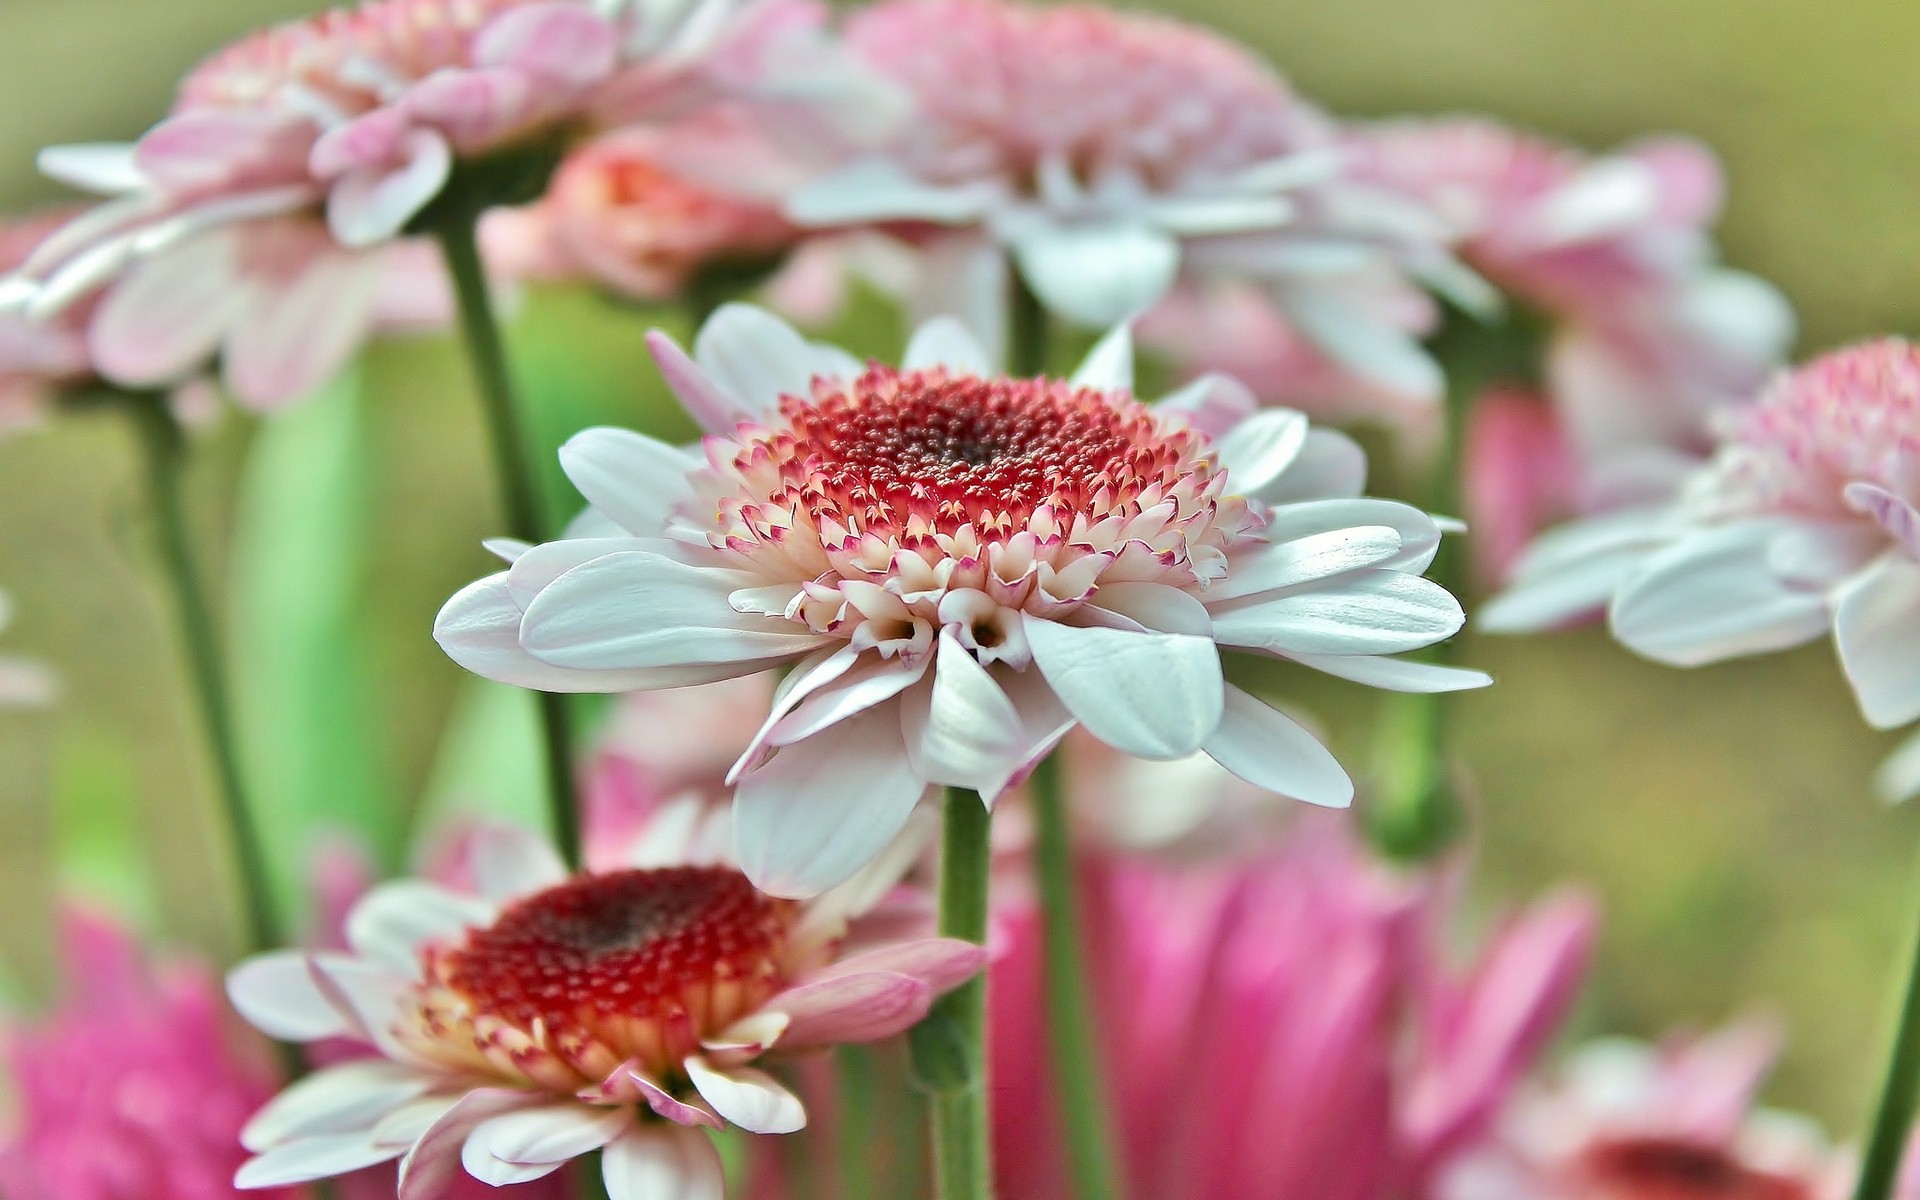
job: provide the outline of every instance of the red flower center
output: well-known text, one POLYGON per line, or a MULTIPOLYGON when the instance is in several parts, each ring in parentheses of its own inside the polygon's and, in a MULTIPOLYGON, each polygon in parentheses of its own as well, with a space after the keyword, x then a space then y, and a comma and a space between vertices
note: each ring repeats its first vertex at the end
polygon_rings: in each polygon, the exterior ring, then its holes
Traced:
POLYGON ((1616 1140, 1594 1147, 1584 1156, 1579 1174, 1586 1187, 1579 1194, 1583 1200, 1814 1200, 1812 1191, 1803 1181, 1747 1167, 1726 1149, 1672 1138, 1643 1137, 1616 1140))
POLYGON ((700 1037, 713 1035, 769 998, 783 984, 783 951, 798 906, 759 892, 737 870, 715 867, 674 867, 582 876, 523 899, 508 907, 490 927, 471 932, 461 944, 431 954, 431 969, 440 984, 464 998, 476 1017, 491 1017, 545 1039, 549 1048, 589 1069, 601 1069, 608 1051, 619 1061, 638 1056, 663 1071, 696 1050, 700 1037))
POLYGON ((1198 468, 1203 477, 1214 470, 1197 436, 1181 428, 1164 428, 1148 409, 1130 397, 1043 379, 1015 380, 954 376, 940 369, 906 372, 876 365, 848 385, 824 385, 810 397, 787 396, 780 405, 788 427, 765 435, 747 431, 733 465, 746 479, 760 481, 756 467, 767 455, 779 469, 764 498, 783 507, 797 505, 854 531, 950 532, 969 522, 983 535, 1023 528, 1037 509, 1049 505, 1064 528, 1074 516, 1123 507, 1156 486, 1167 488, 1198 468))

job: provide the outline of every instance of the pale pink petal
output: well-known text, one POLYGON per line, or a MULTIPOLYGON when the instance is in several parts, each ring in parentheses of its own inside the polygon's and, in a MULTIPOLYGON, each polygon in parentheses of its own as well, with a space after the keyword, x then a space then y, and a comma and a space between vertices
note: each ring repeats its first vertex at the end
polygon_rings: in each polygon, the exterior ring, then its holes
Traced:
POLYGON ((869 971, 801 984, 784 992, 763 1011, 787 1015, 789 1022, 778 1043, 784 1048, 879 1040, 900 1033, 920 1020, 939 993, 928 983, 910 976, 888 971, 869 971))
POLYGON ((646 343, 664 379, 686 411, 702 429, 710 433, 731 434, 739 421, 756 416, 758 411, 751 408, 742 400, 726 392, 664 332, 653 330, 647 334, 646 343))
POLYGON ((571 4, 545 3, 510 10, 487 25, 473 44, 473 60, 480 65, 513 66, 570 88, 587 88, 610 75, 620 53, 619 32, 605 17, 571 4))
POLYGON ((315 131, 310 121, 296 113, 264 106, 256 108, 199 108, 174 115, 157 124, 141 138, 135 150, 134 165, 147 182, 170 194, 201 194, 233 187, 246 179, 287 183, 303 180, 306 155, 315 131))
POLYGON ((794 1132, 806 1126, 806 1114, 799 1098, 764 1072, 748 1067, 717 1069, 697 1054, 686 1059, 683 1066, 700 1095, 726 1120, 750 1132, 760 1134, 781 1134, 794 1132))
POLYGON ((255 302, 236 318, 224 341, 223 377, 238 400, 252 408, 270 408, 306 396, 325 383, 350 361, 370 335, 383 270, 374 256, 323 252, 292 280, 282 285, 263 285, 257 290, 255 302))
POLYGON ((1182 414, 1193 428, 1210 437, 1219 438, 1257 411, 1258 402, 1245 385, 1227 375, 1210 373, 1202 375, 1154 404, 1156 411, 1182 414))
POLYGON ((885 704, 841 722, 832 729, 780 750, 767 764, 745 775, 735 792, 734 819, 738 853, 743 870, 762 889, 781 896, 803 897, 817 894, 849 878, 893 840, 926 790, 926 783, 913 771, 901 739, 898 710, 885 704))
POLYGON ((328 196, 327 216, 330 228, 342 244, 351 247, 367 246, 394 238, 443 187, 451 172, 452 152, 444 138, 431 130, 416 129, 407 133, 402 146, 403 159, 393 166, 359 166, 334 181, 328 196))
POLYGON ((1099 739, 1124 752, 1151 759, 1179 758, 1196 751, 1220 723, 1224 694, 1219 657, 1214 643, 1200 636, 1134 633, 1116 629, 1071 627, 1027 615, 1023 625, 1037 667, 1069 711, 1099 739))
POLYGON ((609 1200, 725 1200, 724 1172, 717 1153, 705 1135, 696 1130, 642 1125, 610 1144, 603 1153, 602 1169, 609 1200))
POLYGON ((223 337, 253 299, 239 279, 235 236, 228 230, 197 237, 140 263, 107 293, 88 329, 89 352, 97 369, 105 376, 128 387, 146 387, 174 382, 208 366, 223 337))
MULTIPOLYGON (((943 994, 971 978, 986 965, 986 952, 983 947, 960 939, 929 937, 885 946, 841 959, 806 979, 804 983, 873 972, 900 974, 926 982, 938 994, 943 994)), ((767 1004, 772 1009, 782 1009, 781 997, 777 996, 767 1004)))
POLYGON ((471 840, 471 859, 478 891, 490 901, 501 904, 564 882, 570 873, 549 841, 515 825, 492 822, 475 830, 471 840))
POLYGON ((1224 768, 1260 788, 1323 807, 1344 808, 1353 802, 1354 784, 1330 751, 1298 723, 1243 690, 1228 685, 1222 719, 1203 745, 1204 751, 1224 768))

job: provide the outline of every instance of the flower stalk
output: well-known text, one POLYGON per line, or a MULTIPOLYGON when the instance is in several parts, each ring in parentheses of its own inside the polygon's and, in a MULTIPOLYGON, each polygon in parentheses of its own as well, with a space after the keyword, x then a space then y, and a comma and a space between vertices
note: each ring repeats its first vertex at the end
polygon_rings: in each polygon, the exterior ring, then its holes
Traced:
MULTIPOLYGON (((518 404, 477 241, 477 224, 483 209, 477 202, 454 203, 451 194, 436 206, 432 228, 446 262, 456 298, 460 332, 484 411, 497 482, 512 536, 530 541, 542 541, 548 525, 541 508, 530 433, 518 404)), ((550 822, 556 843, 569 867, 578 871, 583 861, 581 828, 572 758, 575 742, 571 712, 566 695, 536 691, 545 748, 550 822)))
POLYGON ((1074 1194, 1080 1200, 1111 1200, 1119 1194, 1114 1159, 1110 1106, 1095 1037, 1096 1029, 1061 768, 1058 754, 1047 757, 1035 770, 1030 783, 1035 823, 1034 859, 1040 903, 1047 1039, 1051 1052, 1056 1108, 1065 1137, 1074 1194))
POLYGON ((118 398, 132 419, 138 435, 163 571, 171 591, 180 639, 214 770, 222 814, 231 840, 241 885, 246 939, 250 953, 280 945, 282 926, 272 891, 263 842, 241 769, 223 658, 216 626, 192 549, 183 488, 186 454, 185 437, 162 396, 126 393, 118 398))
MULTIPOLYGON (((928 1093, 937 1200, 991 1200, 993 1193, 988 1098, 986 1083, 986 981, 984 972, 943 997, 909 1034, 916 1078, 928 1093)), ((978 793, 951 787, 945 793, 938 907, 938 934, 983 945, 986 939, 991 858, 990 814, 978 793)))
POLYGON ((1920 1105, 1920 934, 1916 935, 1895 1036, 1852 1200, 1887 1200, 1892 1195, 1916 1112, 1920 1105))

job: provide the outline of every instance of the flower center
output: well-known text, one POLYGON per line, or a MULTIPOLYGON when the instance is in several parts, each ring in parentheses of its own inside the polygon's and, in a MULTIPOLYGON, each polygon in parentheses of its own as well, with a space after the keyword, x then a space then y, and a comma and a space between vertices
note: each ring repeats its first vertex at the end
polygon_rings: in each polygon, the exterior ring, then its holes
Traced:
POLYGON ((521 900, 456 946, 429 952, 429 975, 436 985, 457 998, 476 1031, 494 1021, 518 1031, 595 1081, 621 1062, 638 1057, 654 1072, 667 1073, 709 1037, 768 999, 784 982, 786 938, 798 907, 759 892, 737 870, 715 867, 674 867, 585 875, 521 900))
POLYGON ((1780 510, 1813 515, 1846 514, 1841 493, 1848 483, 1860 481, 1879 485, 1910 501, 1920 500, 1920 347, 1891 337, 1826 355, 1783 378, 1756 405, 1731 413, 1724 433, 1726 440, 1709 504, 1716 502, 1739 511, 1780 510))
MULTIPOLYGON (((823 386, 808 398, 788 396, 780 406, 788 428, 748 439, 734 463, 745 474, 763 451, 777 456, 777 471, 765 477, 765 501, 805 507, 817 521, 832 520, 852 532, 903 530, 916 535, 953 532, 968 522, 985 536, 1020 529, 1044 505, 1061 520, 1138 500, 1150 487, 1169 485, 1207 451, 1185 430, 1163 429, 1148 409, 1131 398, 1046 380, 988 380, 932 370, 904 373, 877 365, 845 387, 823 386)), ((1215 472, 1210 459, 1199 468, 1209 475, 1215 472)))
POLYGON ((1814 1200, 1811 1190, 1799 1180, 1751 1169, 1722 1149, 1676 1139, 1647 1137, 1623 1139, 1596 1146, 1583 1157, 1580 1175, 1586 1187, 1579 1194, 1583 1200, 1814 1200))

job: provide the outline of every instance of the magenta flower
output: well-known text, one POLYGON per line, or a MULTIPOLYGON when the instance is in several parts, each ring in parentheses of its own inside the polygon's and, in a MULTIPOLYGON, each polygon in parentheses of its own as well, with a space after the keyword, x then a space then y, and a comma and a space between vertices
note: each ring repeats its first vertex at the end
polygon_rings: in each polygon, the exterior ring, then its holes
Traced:
POLYGON ((37 1200, 233 1200, 233 1172, 246 1157, 238 1133, 250 1114, 272 1093, 275 1077, 259 1040, 249 1038, 226 1011, 213 974, 197 963, 177 962, 150 970, 129 932, 103 917, 72 910, 63 918, 64 993, 56 1009, 41 1023, 8 1022, 0 1041, 19 1104, 0 1141, 0 1194, 37 1200))
MULTIPOLYGON (((1583 972, 1594 919, 1588 903, 1570 896, 1543 902, 1506 926, 1465 974, 1445 962, 1451 894, 1442 877, 1402 877, 1367 859, 1338 821, 1305 821, 1273 854, 1251 861, 1182 868, 1116 860, 1098 861, 1086 875, 1096 1016, 1116 1104, 1122 1170, 1134 1195, 1163 1200, 1311 1196, 1318 1200, 1379 1200, 1391 1196, 1424 1196, 1439 1172, 1480 1141, 1508 1092, 1558 1026, 1583 972)), ((1035 1096, 1044 1083, 1036 912, 1013 910, 1001 924, 1007 947, 992 967, 992 1086, 999 1095, 1035 1096)), ((1066 1193, 1060 1147, 1045 1104, 1001 1105, 995 1132, 1001 1195, 1008 1200, 1037 1200, 1066 1193)))

